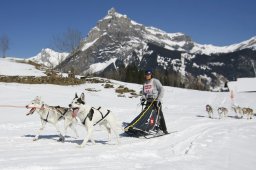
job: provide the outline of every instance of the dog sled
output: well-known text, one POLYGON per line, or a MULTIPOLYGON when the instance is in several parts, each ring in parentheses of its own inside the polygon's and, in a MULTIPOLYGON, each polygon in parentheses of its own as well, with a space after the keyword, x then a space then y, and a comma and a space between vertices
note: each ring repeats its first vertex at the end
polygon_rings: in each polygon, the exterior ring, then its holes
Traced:
POLYGON ((142 104, 145 106, 141 113, 132 121, 129 123, 123 123, 124 129, 124 136, 137 137, 141 137, 150 138, 162 136, 167 134, 163 133, 159 126, 160 125, 160 121, 159 117, 160 107, 158 107, 155 100, 154 100, 149 104, 148 105, 142 104))

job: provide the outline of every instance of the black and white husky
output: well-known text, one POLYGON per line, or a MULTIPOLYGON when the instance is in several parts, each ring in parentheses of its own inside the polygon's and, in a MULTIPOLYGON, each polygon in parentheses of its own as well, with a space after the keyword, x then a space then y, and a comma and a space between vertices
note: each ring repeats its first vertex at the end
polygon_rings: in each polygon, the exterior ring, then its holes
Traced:
POLYGON ((78 136, 78 134, 74 126, 75 126, 76 120, 73 116, 72 113, 73 113, 71 109, 69 108, 62 107, 58 106, 50 106, 44 103, 41 99, 42 98, 37 96, 36 98, 29 103, 26 107, 28 109, 32 109, 25 115, 30 115, 34 113, 35 111, 39 114, 41 121, 41 127, 38 131, 36 135, 33 140, 37 140, 39 137, 39 136, 45 127, 46 124, 49 123, 53 125, 56 129, 59 134, 59 141, 63 141, 62 142, 66 139, 64 137, 66 134, 68 126, 69 127, 73 130, 76 135, 77 138, 78 136), (58 126, 58 122, 64 119, 64 135, 62 135, 61 131, 60 131, 58 126))
POLYGON ((89 139, 94 145, 95 142, 92 136, 93 131, 96 124, 102 125, 107 129, 108 133, 109 140, 110 140, 111 130, 115 133, 117 141, 118 144, 119 142, 119 136, 117 133, 117 124, 116 119, 113 113, 109 110, 101 108, 102 107, 96 108, 92 107, 86 104, 85 99, 84 93, 83 92, 79 98, 76 93, 75 97, 72 102, 69 106, 71 107, 73 111, 73 115, 78 117, 83 125, 84 125, 88 132, 83 141, 80 147, 84 147, 87 143, 89 139))

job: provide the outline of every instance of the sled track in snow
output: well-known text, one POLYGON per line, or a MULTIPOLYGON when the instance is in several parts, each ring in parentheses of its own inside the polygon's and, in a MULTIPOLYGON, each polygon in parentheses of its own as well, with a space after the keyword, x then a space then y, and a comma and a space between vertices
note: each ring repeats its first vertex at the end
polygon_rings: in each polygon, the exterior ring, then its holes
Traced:
POLYGON ((240 130, 242 134, 245 129, 245 127, 253 132, 253 128, 254 129, 256 130, 256 125, 254 120, 249 121, 247 120, 232 120, 234 119, 219 120, 215 119, 217 120, 212 120, 204 122, 199 121, 190 126, 185 128, 186 129, 181 130, 172 136, 172 137, 167 136, 165 137, 170 138, 170 144, 172 148, 174 155, 185 155, 194 154, 193 150, 197 147, 206 147, 214 142, 216 139, 225 141, 228 135, 235 133, 236 133, 240 130))

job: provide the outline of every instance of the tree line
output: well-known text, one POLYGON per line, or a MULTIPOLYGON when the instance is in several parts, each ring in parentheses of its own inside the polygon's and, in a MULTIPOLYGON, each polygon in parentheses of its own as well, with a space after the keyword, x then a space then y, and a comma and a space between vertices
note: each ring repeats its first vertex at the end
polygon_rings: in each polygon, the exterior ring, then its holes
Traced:
MULTIPOLYGON (((205 81, 200 78, 189 75, 184 76, 180 74, 180 73, 170 69, 169 70, 159 69, 154 69, 153 72, 153 77, 159 79, 162 84, 166 86, 178 87, 183 88, 201 90, 209 90, 209 86, 206 81, 205 81)), ((120 67, 116 70, 108 70, 107 72, 103 72, 100 76, 107 78, 118 80, 120 81, 133 83, 142 84, 144 81, 145 70, 143 69, 138 68, 135 64, 131 64, 126 67, 120 67)))

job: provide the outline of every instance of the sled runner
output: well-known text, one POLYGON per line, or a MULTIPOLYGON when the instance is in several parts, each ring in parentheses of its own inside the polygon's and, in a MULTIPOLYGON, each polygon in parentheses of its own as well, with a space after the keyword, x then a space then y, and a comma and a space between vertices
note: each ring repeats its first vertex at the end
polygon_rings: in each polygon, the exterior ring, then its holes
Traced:
MULTIPOLYGON (((159 114, 160 108, 156 106, 156 102, 154 99, 150 104, 146 106, 138 116, 130 123, 126 124, 126 128, 125 126, 124 131, 128 136, 135 137, 139 137, 144 136, 145 138, 148 136, 157 136, 161 130, 159 128, 159 114)), ((164 134, 160 135, 163 136, 164 134)))
POLYGON ((172 134, 177 132, 179 131, 174 131, 166 133, 164 133, 161 131, 156 132, 158 133, 146 135, 144 137, 147 139, 149 139, 163 136, 172 134))
MULTIPOLYGON (((171 134, 178 132, 179 131, 175 131, 169 132, 167 134, 162 132, 160 129, 157 133, 157 131, 154 131, 147 133, 146 132, 133 134, 124 132, 125 133, 123 133, 119 136, 126 137, 142 138, 149 139, 159 137, 171 134)), ((128 126, 131 123, 125 122, 123 122, 122 125, 124 127, 128 126)))

